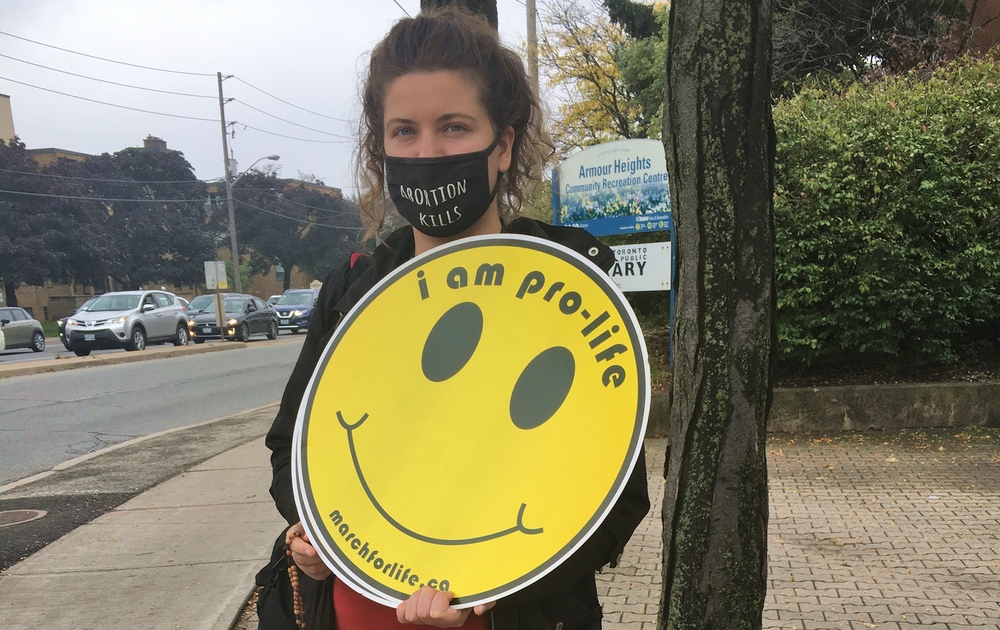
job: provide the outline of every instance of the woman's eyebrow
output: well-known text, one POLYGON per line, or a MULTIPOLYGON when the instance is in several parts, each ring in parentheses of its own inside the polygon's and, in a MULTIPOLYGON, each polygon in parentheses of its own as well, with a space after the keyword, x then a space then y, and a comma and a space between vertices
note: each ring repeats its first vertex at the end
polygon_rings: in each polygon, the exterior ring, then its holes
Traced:
MULTIPOLYGON (((475 116, 459 112, 454 112, 450 113, 445 113, 438 117, 436 122, 441 123, 457 119, 472 121, 476 120, 475 116)), ((385 125, 387 126, 395 124, 410 125, 416 124, 415 121, 407 118, 395 117, 390 119, 386 120, 385 125)))
POLYGON ((469 114, 458 112, 448 113, 442 115, 438 117, 438 122, 444 122, 449 120, 458 119, 463 119, 473 121, 475 120, 475 117, 469 114))

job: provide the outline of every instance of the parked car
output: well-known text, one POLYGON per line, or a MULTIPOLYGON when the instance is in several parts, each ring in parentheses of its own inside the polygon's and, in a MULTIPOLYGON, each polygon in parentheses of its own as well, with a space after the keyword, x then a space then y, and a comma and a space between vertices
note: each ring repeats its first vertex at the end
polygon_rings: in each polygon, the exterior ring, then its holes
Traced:
POLYGON ((6 347, 5 342, 5 336, 4 336, 2 328, 0 328, 0 354, 4 351, 6 347))
MULTIPOLYGON (((194 316, 200 313, 211 304, 213 304, 215 299, 215 293, 210 293, 197 296, 190 301, 187 309, 189 318, 194 316)), ((242 295, 237 293, 232 293, 224 292, 220 294, 224 299, 230 297, 242 295)))
POLYGON ((187 311, 189 307, 190 302, 185 298, 179 296, 175 296, 177 301, 179 302, 185 311, 187 311))
POLYGON ((268 304, 273 306, 277 303, 281 296, 282 295, 273 295, 268 298, 267 302, 268 304))
POLYGON ((65 324, 68 319, 88 306, 95 300, 97 296, 94 296, 89 298, 75 310, 73 314, 69 316, 61 318, 57 320, 57 330, 60 340, 68 351, 72 349, 65 334, 65 324))
POLYGON ((129 351, 145 349, 148 343, 171 342, 178 346, 186 345, 189 341, 187 314, 174 295, 165 291, 127 291, 106 293, 98 297, 85 309, 66 320, 65 334, 74 353, 79 356, 88 356, 93 349, 106 349, 123 348, 129 351))
POLYGON ((0 307, 0 326, 3 330, 6 349, 29 348, 35 352, 42 352, 45 348, 45 335, 40 322, 32 317, 25 309, 17 307, 0 307))
POLYGON ((290 289, 283 294, 274 306, 279 318, 279 330, 290 330, 293 334, 301 330, 307 330, 311 319, 312 312, 319 294, 319 289, 290 289))
POLYGON ((243 294, 226 294, 224 301, 223 329, 219 330, 216 314, 216 302, 212 302, 197 315, 188 318, 189 336, 197 345, 208 339, 219 338, 246 342, 253 334, 265 334, 269 340, 278 337, 278 318, 274 309, 259 298, 243 294))

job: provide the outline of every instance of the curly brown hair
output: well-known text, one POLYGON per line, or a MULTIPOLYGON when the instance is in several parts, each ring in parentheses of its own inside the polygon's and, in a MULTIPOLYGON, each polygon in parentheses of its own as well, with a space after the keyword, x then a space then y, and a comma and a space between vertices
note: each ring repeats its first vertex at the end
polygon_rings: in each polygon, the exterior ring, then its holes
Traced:
POLYGON ((382 41, 373 49, 361 96, 363 111, 359 127, 359 144, 356 155, 356 171, 361 217, 369 238, 383 227, 386 211, 386 199, 384 165, 384 99, 388 85, 398 77, 415 72, 453 71, 463 74, 477 86, 479 101, 488 114, 495 132, 512 127, 515 133, 509 170, 498 181, 497 195, 501 217, 506 223, 520 212, 526 186, 553 153, 553 145, 543 127, 541 108, 518 55, 501 44, 497 33, 484 18, 452 7, 423 12, 415 18, 405 18, 396 23, 382 41))

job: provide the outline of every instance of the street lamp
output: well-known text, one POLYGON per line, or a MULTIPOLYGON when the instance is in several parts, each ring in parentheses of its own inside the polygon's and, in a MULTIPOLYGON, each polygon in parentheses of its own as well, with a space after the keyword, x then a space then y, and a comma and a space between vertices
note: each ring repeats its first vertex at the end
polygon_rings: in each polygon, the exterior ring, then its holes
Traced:
POLYGON ((226 192, 229 220, 229 227, 231 243, 231 251, 234 275, 234 281, 236 292, 243 293, 241 279, 235 220, 234 205, 232 193, 232 187, 239 179, 253 168, 257 163, 263 160, 268 160, 275 161, 279 159, 279 155, 271 155, 257 159, 251 164, 242 175, 238 175, 235 179, 231 179, 232 175, 230 161, 227 156, 225 163, 225 174, 226 192))

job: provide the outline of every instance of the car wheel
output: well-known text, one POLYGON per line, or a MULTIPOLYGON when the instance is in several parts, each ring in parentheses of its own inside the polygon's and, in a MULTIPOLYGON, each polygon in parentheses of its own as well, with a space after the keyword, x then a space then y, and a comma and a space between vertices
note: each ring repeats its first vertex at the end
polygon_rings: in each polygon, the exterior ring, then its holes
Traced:
POLYGON ((242 342, 248 342, 250 338, 250 331, 248 322, 243 322, 240 327, 237 335, 237 339, 242 342))
POLYGON ((76 356, 83 357, 88 356, 92 353, 90 349, 75 349, 74 352, 76 356))
POLYGON ((45 347, 45 338, 43 333, 39 331, 35 331, 32 337, 32 350, 35 352, 40 352, 44 351, 45 347))
POLYGON ((191 340, 196 344, 201 344, 205 342, 205 340, 203 339, 195 338, 191 340))
POLYGON ((188 331, 187 327, 182 324, 179 324, 177 330, 176 337, 173 341, 173 345, 178 346, 187 346, 189 339, 188 331))
POLYGON ((268 325, 267 338, 272 341, 278 337, 278 326, 276 320, 271 320, 268 325))
POLYGON ((130 341, 126 348, 129 351, 144 350, 146 347, 146 335, 143 329, 137 326, 132 331, 130 341))

